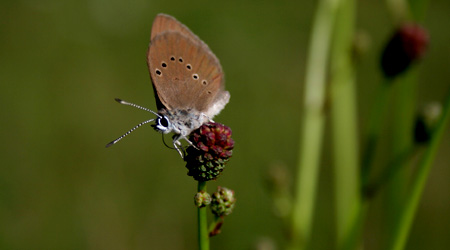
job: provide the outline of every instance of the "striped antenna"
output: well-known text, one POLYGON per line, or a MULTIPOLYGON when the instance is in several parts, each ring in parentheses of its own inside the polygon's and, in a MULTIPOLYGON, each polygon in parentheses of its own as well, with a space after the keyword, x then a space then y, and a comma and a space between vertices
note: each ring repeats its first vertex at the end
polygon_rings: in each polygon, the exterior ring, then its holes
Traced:
MULTIPOLYGON (((155 120, 156 119, 150 119, 139 124, 128 131, 126 133, 115 140, 107 144, 106 147, 107 148, 115 144, 132 132, 143 125, 144 125, 155 120)), ((118 98, 115 98, 115 102, 116 101, 121 104, 130 106, 146 111, 151 113, 155 115, 159 118, 161 117, 160 115, 153 111, 147 108, 140 106, 136 104, 127 102, 118 98)))
POLYGON ((148 120, 141 123, 134 127, 128 131, 123 135, 116 139, 117 140, 112 141, 106 145, 106 149, 107 148, 115 144, 125 137, 126 136, 135 130, 143 125, 144 125, 155 120, 156 119, 150 119, 152 120, 148 120))
POLYGON ((151 113, 159 117, 162 117, 159 114, 147 108, 140 106, 136 104, 127 102, 118 98, 115 98, 115 102, 116 101, 121 104, 130 106, 146 111, 151 113))

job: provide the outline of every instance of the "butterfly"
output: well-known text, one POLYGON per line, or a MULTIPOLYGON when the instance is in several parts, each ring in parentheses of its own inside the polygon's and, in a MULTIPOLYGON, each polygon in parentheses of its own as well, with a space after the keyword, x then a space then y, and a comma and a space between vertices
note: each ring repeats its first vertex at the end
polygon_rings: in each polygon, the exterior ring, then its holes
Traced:
POLYGON ((173 140, 173 145, 183 159, 184 153, 180 140, 183 139, 193 146, 188 137, 191 132, 208 122, 212 121, 213 117, 220 113, 229 101, 231 95, 225 89, 224 74, 219 61, 207 45, 184 25, 171 16, 164 14, 158 14, 153 22, 149 48, 147 54, 147 62, 153 86, 158 111, 156 112, 141 106, 115 98, 117 102, 147 111, 158 117, 142 122, 115 140, 105 146, 108 147, 115 144, 136 129, 145 124, 153 122, 152 127, 157 131, 163 134, 174 133, 173 140))

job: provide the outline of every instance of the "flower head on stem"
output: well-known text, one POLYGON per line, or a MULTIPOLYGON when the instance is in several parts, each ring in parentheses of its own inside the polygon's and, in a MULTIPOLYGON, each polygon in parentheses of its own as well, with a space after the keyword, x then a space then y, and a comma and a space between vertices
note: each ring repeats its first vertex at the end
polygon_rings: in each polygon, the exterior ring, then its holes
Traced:
POLYGON ((428 46, 429 40, 427 31, 420 25, 413 23, 403 25, 395 31, 393 35, 388 42, 382 54, 381 65, 383 71, 386 77, 394 77, 406 70, 412 63, 422 58, 424 55, 428 46))
POLYGON ((232 150, 234 147, 234 142, 231 136, 231 129, 224 125, 217 123, 211 122, 201 126, 201 127, 192 132, 189 138, 190 140, 196 148, 192 147, 188 147, 185 159, 188 170, 188 175, 193 177, 196 181, 207 181, 216 179, 224 169, 226 163, 232 155, 232 150))

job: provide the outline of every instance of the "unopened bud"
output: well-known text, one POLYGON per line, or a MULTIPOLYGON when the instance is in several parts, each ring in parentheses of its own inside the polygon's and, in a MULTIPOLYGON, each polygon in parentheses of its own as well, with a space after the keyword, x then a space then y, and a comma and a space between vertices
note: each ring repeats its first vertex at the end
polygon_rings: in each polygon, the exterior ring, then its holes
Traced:
POLYGON ((218 191, 214 192, 212 195, 211 209, 214 214, 219 217, 222 216, 226 216, 232 213, 233 210, 235 205, 236 199, 234 195, 234 191, 230 189, 223 187, 218 187, 218 191))
POLYGON ((194 196, 194 202, 195 206, 199 208, 207 206, 211 204, 212 197, 211 199, 211 197, 207 192, 201 191, 194 196))

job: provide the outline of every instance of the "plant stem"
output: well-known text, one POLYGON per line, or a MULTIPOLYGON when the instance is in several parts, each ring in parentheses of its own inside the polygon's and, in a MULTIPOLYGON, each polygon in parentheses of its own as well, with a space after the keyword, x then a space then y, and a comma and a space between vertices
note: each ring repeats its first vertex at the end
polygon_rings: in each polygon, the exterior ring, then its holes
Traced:
POLYGON ((307 66, 305 74, 305 94, 303 110, 303 123, 300 132, 300 138, 296 184, 296 195, 293 206, 291 230, 292 238, 291 247, 295 249, 304 249, 309 240, 312 222, 316 192, 316 188, 319 165, 320 153, 321 149, 325 116, 324 114, 325 84, 327 72, 327 65, 329 53, 330 40, 336 8, 336 1, 330 0, 321 0, 316 10, 308 53, 307 60, 307 66))
POLYGON ((214 215, 213 221, 210 223, 209 228, 209 236, 211 237, 216 235, 220 233, 222 224, 223 224, 223 217, 218 216, 214 215))
MULTIPOLYGON (((414 124, 416 109, 416 101, 417 81, 418 73, 417 68, 411 68, 404 74, 397 77, 393 87, 393 96, 392 109, 394 118, 390 126, 392 131, 391 142, 391 150, 390 161, 393 161, 413 147, 413 138, 414 124)), ((403 161, 397 163, 401 166, 394 166, 397 170, 391 175, 387 184, 386 208, 386 213, 388 225, 387 234, 389 242, 396 239, 389 237, 394 236, 393 232, 396 226, 395 224, 401 214, 401 210, 405 201, 405 197, 408 189, 408 183, 410 183, 410 175, 412 170, 410 161, 407 158, 403 161)))
POLYGON ((410 10, 408 0, 386 0, 386 2, 388 9, 391 13, 391 15, 390 15, 393 19, 394 24, 399 24, 404 22, 407 20, 411 19, 411 10, 410 10))
POLYGON ((407 161, 410 161, 418 152, 418 147, 412 146, 411 148, 400 154, 394 159, 385 166, 379 176, 375 178, 372 182, 363 187, 363 194, 366 195, 366 198, 373 199, 373 197, 377 195, 382 187, 391 180, 392 177, 395 176, 398 171, 400 171, 407 161))
POLYGON ((424 18, 427 10, 428 4, 428 0, 408 0, 411 12, 412 18, 412 19, 418 21, 423 21, 424 18))
MULTIPOLYGON (((206 207, 200 207, 202 208, 198 208, 198 240, 199 250, 209 250, 209 235, 207 221, 207 212, 206 207)), ((198 184, 198 192, 204 191, 205 193, 207 190, 206 185, 206 181, 199 181, 198 184)))
POLYGON ((363 187, 367 185, 369 181, 371 172, 374 162, 374 160, 383 122, 383 118, 386 116, 388 96, 389 96, 391 81, 386 80, 386 82, 382 82, 378 89, 378 93, 374 96, 376 97, 374 101, 375 102, 371 108, 369 120, 366 137, 367 142, 365 143, 364 152, 362 159, 361 168, 361 178, 363 187))
POLYGON ((352 230, 358 218, 361 207, 360 184, 359 153, 357 131, 357 113, 355 77, 354 67, 352 59, 352 45, 354 33, 355 5, 355 0, 340 0, 338 4, 338 8, 332 43, 330 62, 330 70, 331 74, 330 85, 331 118, 332 126, 334 166, 336 214, 337 249, 355 249, 357 243, 357 234, 352 230))
POLYGON ((388 249, 397 250, 401 250, 405 248, 407 237, 411 228, 412 223, 427 179, 440 142, 444 134, 447 125, 450 119, 450 90, 446 98, 442 115, 433 132, 431 140, 419 164, 417 173, 412 183, 412 189, 407 198, 402 210, 399 214, 400 215, 395 225, 393 239, 388 249))

